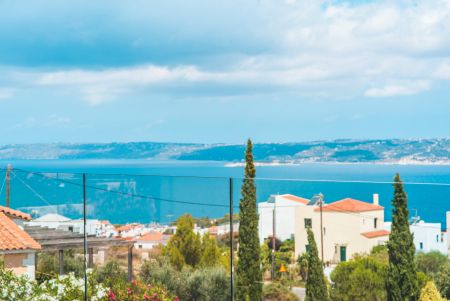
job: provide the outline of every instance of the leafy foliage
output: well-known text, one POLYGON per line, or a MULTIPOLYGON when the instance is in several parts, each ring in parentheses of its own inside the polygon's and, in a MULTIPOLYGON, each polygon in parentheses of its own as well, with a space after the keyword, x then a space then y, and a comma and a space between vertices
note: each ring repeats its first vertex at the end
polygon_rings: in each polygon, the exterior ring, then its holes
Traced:
POLYGON ((415 258, 415 247, 413 241, 413 236, 410 230, 408 220, 407 197, 402 184, 399 174, 395 175, 394 192, 394 197, 392 202, 393 208, 393 217, 391 231, 387 245, 388 248, 389 260, 386 283, 388 301, 417 300, 419 292, 415 258))
POLYGON ((265 285, 263 288, 263 300, 266 301, 299 301, 299 298, 286 287, 278 283, 270 283, 272 284, 265 285))
POLYGON ((317 246, 314 237, 312 230, 308 227, 307 234, 309 247, 308 258, 308 271, 306 285, 306 301, 325 301, 329 300, 326 281, 325 276, 323 272, 323 267, 322 263, 319 258, 317 246))
POLYGON ((258 215, 256 203, 256 187, 254 181, 256 172, 253 160, 252 143, 250 138, 247 143, 246 157, 245 176, 241 190, 242 198, 240 201, 239 212, 240 223, 239 230, 239 239, 238 262, 236 270, 237 282, 236 280, 237 294, 236 296, 238 301, 260 301, 262 296, 262 275, 260 265, 260 249, 258 233, 258 215))
POLYGON ((445 299, 441 297, 441 296, 438 290, 435 285, 432 281, 429 281, 421 291, 419 301, 445 301, 445 299))
POLYGON ((331 279, 333 283, 331 293, 332 300, 341 301, 349 301, 353 300, 366 301, 381 301, 386 300, 385 280, 387 265, 386 263, 378 259, 374 255, 366 256, 368 255, 356 257, 348 262, 340 262, 331 275, 331 279))

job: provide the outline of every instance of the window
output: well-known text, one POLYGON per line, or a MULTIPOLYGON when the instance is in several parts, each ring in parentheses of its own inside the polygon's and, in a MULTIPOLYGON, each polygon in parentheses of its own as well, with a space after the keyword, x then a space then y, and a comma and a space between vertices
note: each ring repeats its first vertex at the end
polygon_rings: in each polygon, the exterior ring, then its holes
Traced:
POLYGON ((309 218, 305 218, 304 220, 305 228, 311 228, 312 226, 312 219, 309 218))
POLYGON ((325 237, 326 233, 326 229, 327 228, 323 227, 323 234, 325 237))
POLYGON ((420 242, 419 246, 420 244, 420 250, 423 250, 423 242, 420 242))
POLYGON ((436 235, 436 242, 439 242, 439 235, 436 235))
POLYGON ((378 219, 376 218, 374 218, 374 228, 377 229, 378 219))
POLYGON ((310 251, 310 245, 308 244, 309 245, 305 245, 306 253, 309 253, 310 251))

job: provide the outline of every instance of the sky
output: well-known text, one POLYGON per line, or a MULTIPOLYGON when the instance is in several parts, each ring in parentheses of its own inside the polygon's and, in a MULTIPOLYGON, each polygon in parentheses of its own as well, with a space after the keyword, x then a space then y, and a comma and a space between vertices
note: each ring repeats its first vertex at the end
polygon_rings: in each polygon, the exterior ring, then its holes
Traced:
POLYGON ((26 0, 0 0, 0 144, 68 142, 157 141, 167 142, 242 143, 249 137, 258 142, 289 142, 345 138, 362 139, 395 138, 449 138, 450 120, 450 0, 325 1, 321 0, 229 0, 225 1, 197 0, 132 1, 100 0, 94 1, 26 0))

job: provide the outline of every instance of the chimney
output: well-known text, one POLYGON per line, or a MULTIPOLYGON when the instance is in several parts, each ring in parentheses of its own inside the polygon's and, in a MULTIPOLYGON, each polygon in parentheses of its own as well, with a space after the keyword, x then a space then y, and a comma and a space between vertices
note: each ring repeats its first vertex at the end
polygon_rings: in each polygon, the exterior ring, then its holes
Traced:
POLYGON ((374 195, 373 193, 373 204, 375 205, 379 205, 379 194, 375 193, 374 195))

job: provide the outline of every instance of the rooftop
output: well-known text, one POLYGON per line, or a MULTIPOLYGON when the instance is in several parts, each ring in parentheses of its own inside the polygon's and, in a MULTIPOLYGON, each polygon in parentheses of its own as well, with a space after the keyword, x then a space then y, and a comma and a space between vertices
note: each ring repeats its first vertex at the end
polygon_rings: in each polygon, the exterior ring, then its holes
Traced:
POLYGON ((31 220, 31 216, 30 215, 17 210, 12 209, 8 207, 2 206, 0 206, 0 212, 5 214, 5 215, 13 218, 17 218, 27 220, 31 220))
MULTIPOLYGON (((11 220, 3 211, 0 211, 0 251, 30 250, 37 250, 41 249, 41 245, 37 242, 27 233, 11 220)), ((13 210, 16 212, 21 212, 13 210)))
POLYGON ((310 201, 309 199, 304 198, 290 194, 284 194, 279 196, 289 200, 300 203, 307 205, 310 201))
POLYGON ((365 236, 367 238, 374 238, 379 237, 386 236, 390 234, 390 232, 386 230, 378 230, 369 232, 361 233, 361 235, 365 236))
MULTIPOLYGON (((375 211, 384 209, 384 207, 377 205, 350 198, 346 198, 329 204, 327 204, 322 207, 322 211, 339 212, 358 212, 375 211)), ((320 208, 316 208, 315 211, 320 211, 320 208)))

